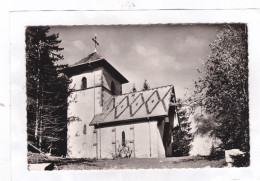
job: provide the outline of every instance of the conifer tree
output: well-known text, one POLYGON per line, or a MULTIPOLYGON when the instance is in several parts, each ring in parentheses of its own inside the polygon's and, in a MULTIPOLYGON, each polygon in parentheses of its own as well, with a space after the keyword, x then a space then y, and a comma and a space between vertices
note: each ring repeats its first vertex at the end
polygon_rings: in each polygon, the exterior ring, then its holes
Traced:
POLYGON ((41 150, 48 152, 51 148, 54 154, 66 154, 66 142, 67 120, 67 97, 69 94, 68 90, 69 80, 65 75, 60 72, 61 69, 66 67, 68 65, 57 65, 59 60, 63 59, 63 57, 59 52, 64 49, 59 47, 61 40, 58 40, 59 36, 58 34, 49 34, 50 27, 27 27, 26 32, 26 76, 27 80, 26 84, 27 92, 27 128, 28 140, 41 150))
POLYGON ((149 90, 150 88, 149 83, 148 85, 146 78, 143 85, 143 90, 149 90))
POLYGON ((133 84, 132 92, 134 92, 132 93, 136 92, 135 84, 133 84))
POLYGON ((180 125, 174 128, 173 131, 173 143, 172 148, 173 152, 173 156, 188 156, 191 148, 191 142, 193 138, 193 136, 191 132, 191 128, 189 120, 188 108, 185 107, 183 102, 181 99, 177 99, 177 106, 176 106, 179 122, 180 125))

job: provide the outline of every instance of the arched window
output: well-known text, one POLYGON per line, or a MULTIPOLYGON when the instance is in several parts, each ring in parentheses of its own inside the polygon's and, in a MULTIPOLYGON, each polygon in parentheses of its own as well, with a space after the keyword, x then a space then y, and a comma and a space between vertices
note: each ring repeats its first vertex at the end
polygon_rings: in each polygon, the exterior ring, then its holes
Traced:
POLYGON ((86 89, 87 87, 87 80, 84 76, 82 79, 81 89, 86 89))
POLYGON ((111 83, 111 94, 114 95, 115 95, 115 85, 113 81, 111 83))
POLYGON ((126 146, 125 136, 125 132, 123 130, 122 135, 122 145, 123 147, 126 146))
POLYGON ((87 127, 85 123, 83 129, 83 134, 87 134, 87 127))

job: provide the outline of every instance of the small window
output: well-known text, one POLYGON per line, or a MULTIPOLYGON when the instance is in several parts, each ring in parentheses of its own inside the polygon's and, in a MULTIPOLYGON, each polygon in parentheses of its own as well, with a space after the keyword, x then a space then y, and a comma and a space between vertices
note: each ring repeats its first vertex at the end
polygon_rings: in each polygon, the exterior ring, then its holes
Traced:
POLYGON ((114 95, 115 95, 115 85, 113 81, 111 83, 111 94, 114 95))
POLYGON ((125 132, 123 130, 122 135, 122 146, 125 147, 126 145, 125 136, 125 132))
POLYGON ((87 87, 87 80, 84 76, 82 79, 81 89, 86 89, 87 87))
POLYGON ((84 124, 83 133, 83 134, 87 134, 87 128, 86 124, 84 124))

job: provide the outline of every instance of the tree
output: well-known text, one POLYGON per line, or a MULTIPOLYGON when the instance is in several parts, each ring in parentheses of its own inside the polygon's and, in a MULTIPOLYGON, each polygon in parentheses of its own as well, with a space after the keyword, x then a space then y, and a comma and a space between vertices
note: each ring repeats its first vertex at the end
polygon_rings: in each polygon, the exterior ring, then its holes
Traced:
POLYGON ((137 91, 135 87, 135 84, 133 84, 132 93, 133 91, 133 93, 137 91))
POLYGON ((148 85, 146 78, 143 85, 143 92, 145 90, 149 90, 150 88, 149 83, 148 85))
POLYGON ((53 34, 49 35, 49 31, 50 27, 27 27, 26 32, 26 74, 27 80, 26 84, 27 94, 27 128, 28 140, 40 149, 44 151, 48 151, 51 149, 58 154, 62 154, 66 153, 66 143, 67 121, 67 96, 69 95, 68 86, 70 81, 65 75, 60 72, 61 69, 67 67, 67 65, 59 65, 56 63, 64 57, 59 52, 64 49, 59 47, 61 40, 58 40, 59 36, 58 34, 53 34))
POLYGON ((193 138, 193 136, 190 131, 191 131, 191 129, 189 119, 189 115, 187 110, 188 110, 184 105, 183 101, 181 99, 177 99, 177 106, 176 106, 179 122, 180 125, 174 128, 173 131, 173 143, 172 148, 173 152, 173 156, 185 156, 189 155, 189 152, 191 148, 191 142, 193 138))
POLYGON ((196 135, 204 136, 206 135, 210 137, 216 137, 216 132, 215 134, 216 129, 215 129, 217 125, 216 124, 214 116, 210 115, 205 115, 205 113, 203 114, 195 114, 194 116, 194 120, 196 124, 196 131, 193 133, 196 135))
POLYGON ((211 114, 209 115, 204 112, 201 111, 201 113, 194 114, 194 121, 196 124, 196 129, 194 133, 194 136, 200 136, 204 137, 204 136, 212 138, 212 143, 209 156, 210 159, 219 159, 223 158, 224 154, 224 152, 219 149, 219 139, 217 139, 216 129, 218 125, 217 124, 215 120, 216 118, 211 114))
MULTIPOLYGON (((222 26, 218 33, 217 38, 214 42, 210 44, 211 53, 206 60, 204 64, 205 72, 201 72, 201 77, 195 83, 194 95, 189 98, 191 106, 194 110, 198 107, 202 107, 203 111, 213 116, 215 122, 214 127, 208 126, 208 129, 213 129, 215 136, 220 139, 222 143, 220 146, 224 149, 232 149, 237 148, 243 151, 249 152, 249 107, 248 103, 249 99, 248 90, 248 55, 247 32, 246 25, 238 24, 226 25, 228 24, 222 26)), ((212 124, 212 123, 208 121, 204 121, 203 125, 212 124)))

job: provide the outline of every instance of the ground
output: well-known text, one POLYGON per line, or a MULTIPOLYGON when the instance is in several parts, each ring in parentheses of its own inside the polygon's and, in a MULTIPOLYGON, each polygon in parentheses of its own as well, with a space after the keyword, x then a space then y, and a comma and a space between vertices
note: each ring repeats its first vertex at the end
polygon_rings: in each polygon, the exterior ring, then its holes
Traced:
POLYGON ((72 159, 55 157, 51 157, 34 154, 29 155, 28 159, 28 163, 46 163, 46 162, 55 164, 55 170, 90 170, 113 169, 144 169, 155 168, 159 169, 164 168, 203 168, 208 167, 221 168, 225 166, 225 159, 215 160, 210 160, 205 157, 195 156, 182 157, 160 158, 120 158, 112 160, 113 159, 94 160, 96 159, 72 159))
POLYGON ((103 169, 146 169, 153 168, 151 169, 159 168, 157 169, 166 168, 194 168, 215 167, 219 168, 224 167, 225 162, 223 161, 225 160, 211 161, 207 160, 203 158, 198 158, 183 157, 179 158, 166 158, 162 159, 156 158, 133 158, 127 159, 103 160, 97 160, 90 162, 88 161, 80 163, 74 163, 57 165, 56 169, 65 170, 72 170, 74 169, 81 170, 98 169, 96 170, 103 169))

